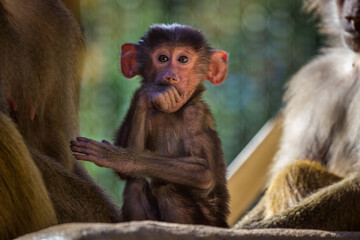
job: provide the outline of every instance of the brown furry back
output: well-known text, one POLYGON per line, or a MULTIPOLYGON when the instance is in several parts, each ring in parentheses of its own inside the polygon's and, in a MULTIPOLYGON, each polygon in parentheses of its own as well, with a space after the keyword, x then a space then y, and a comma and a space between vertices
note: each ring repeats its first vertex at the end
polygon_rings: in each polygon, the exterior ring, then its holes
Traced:
POLYGON ((82 33, 77 23, 59 0, 0 0, 0 78, 2 78, 5 97, 11 96, 16 102, 17 108, 12 117, 16 122, 22 135, 30 145, 45 154, 56 159, 69 169, 73 169, 72 157, 68 147, 68 141, 78 135, 78 111, 80 76, 84 46, 82 33), (30 120, 31 106, 36 112, 34 120, 30 120))

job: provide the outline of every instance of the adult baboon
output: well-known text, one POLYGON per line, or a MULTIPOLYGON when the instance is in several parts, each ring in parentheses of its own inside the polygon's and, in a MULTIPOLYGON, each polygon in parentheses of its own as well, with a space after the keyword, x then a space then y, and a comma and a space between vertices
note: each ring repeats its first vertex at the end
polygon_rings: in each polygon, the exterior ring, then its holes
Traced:
POLYGON ((80 76, 84 47, 83 36, 77 23, 59 0, 0 0, 0 79, 1 83, 0 104, 0 209, 0 239, 12 238, 24 233, 37 230, 57 223, 98 221, 113 222, 120 220, 120 210, 91 178, 79 163, 74 160, 69 147, 69 141, 78 135, 78 109, 80 76))
POLYGON ((273 178, 264 196, 259 203, 243 220, 238 223, 237 227, 254 228, 309 228, 329 230, 354 231, 360 231, 360 99, 360 0, 309 0, 304 2, 309 10, 315 11, 322 19, 321 31, 330 37, 330 47, 324 49, 323 53, 301 69, 292 79, 288 85, 285 97, 286 106, 284 110, 284 130, 280 148, 275 159, 273 170, 273 178))

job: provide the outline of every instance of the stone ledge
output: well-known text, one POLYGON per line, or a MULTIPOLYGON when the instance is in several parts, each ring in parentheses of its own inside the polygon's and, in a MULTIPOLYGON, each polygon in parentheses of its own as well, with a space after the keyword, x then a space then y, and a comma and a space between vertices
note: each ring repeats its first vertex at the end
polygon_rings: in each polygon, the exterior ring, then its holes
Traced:
POLYGON ((87 223, 76 223, 59 225, 51 227, 35 233, 27 234, 17 239, 21 240, 30 239, 34 240, 41 239, 53 239, 80 240, 84 239, 95 240, 111 240, 115 239, 138 240, 160 240, 164 239, 169 240, 196 240, 200 239, 215 240, 255 240, 260 239, 265 240, 298 239, 309 239, 313 240, 320 239, 360 239, 360 232, 334 232, 314 230, 277 229, 236 230, 196 225, 187 225, 147 221, 134 222, 115 224, 87 223))

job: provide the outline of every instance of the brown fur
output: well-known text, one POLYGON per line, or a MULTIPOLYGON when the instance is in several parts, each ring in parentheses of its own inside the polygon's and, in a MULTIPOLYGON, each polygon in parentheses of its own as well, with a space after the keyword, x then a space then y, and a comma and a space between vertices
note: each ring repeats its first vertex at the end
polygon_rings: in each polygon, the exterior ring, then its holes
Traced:
POLYGON ((237 224, 237 228, 306 228, 345 231, 360 231, 360 162, 359 158, 360 122, 359 108, 360 98, 359 74, 360 70, 359 51, 360 41, 357 35, 360 30, 358 22, 360 4, 360 0, 318 0, 312 1, 305 1, 307 7, 322 18, 321 29, 329 38, 330 47, 324 50, 322 54, 301 69, 289 82, 285 97, 286 106, 284 110, 284 130, 279 151, 276 155, 272 172, 273 177, 264 196, 255 208, 237 224), (351 32, 344 34, 345 30, 351 28, 351 32))
POLYGON ((269 186, 264 199, 271 200, 267 202, 266 217, 270 217, 287 209, 296 205, 307 197, 318 191, 318 189, 328 186, 341 180, 341 178, 327 171, 325 167, 319 163, 314 162, 307 160, 296 160, 294 163, 287 166, 279 171, 269 186))
POLYGON ((0 80, 1 84, 0 119, 1 123, 0 140, 1 151, 0 188, 1 197, 0 212, 0 226, 1 240, 58 223, 81 221, 86 222, 91 221, 114 222, 120 220, 120 211, 117 207, 74 159, 69 148, 69 140, 78 135, 78 112, 80 77, 84 47, 84 41, 79 26, 59 0, 0 0, 0 80), (12 116, 10 120, 5 115, 12 116), (11 218, 6 216, 11 213, 11 218))
POLYGON ((29 232, 57 224, 56 214, 50 199, 39 170, 32 159, 30 153, 27 149, 22 137, 11 119, 0 113, 0 181, 0 239, 10 239, 29 232))
POLYGON ((1 0, 0 11, 1 24, 0 33, 1 57, 0 62, 1 76, 3 80, 4 92, 6 97, 11 96, 16 103, 17 108, 12 113, 21 132, 30 145, 47 155, 55 158, 69 170, 73 170, 73 163, 71 154, 68 150, 68 143, 70 139, 78 135, 78 125, 77 114, 78 110, 80 75, 83 51, 83 39, 79 27, 70 15, 59 1, 51 1, 1 0), (35 119, 30 122, 30 106, 35 109, 35 119))

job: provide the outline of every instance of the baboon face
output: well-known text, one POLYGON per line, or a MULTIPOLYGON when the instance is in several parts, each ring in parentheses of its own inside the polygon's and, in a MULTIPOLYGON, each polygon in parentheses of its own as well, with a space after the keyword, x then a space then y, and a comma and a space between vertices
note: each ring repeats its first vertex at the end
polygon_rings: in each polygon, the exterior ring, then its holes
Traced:
POLYGON ((338 11, 342 27, 343 27, 343 33, 342 33, 344 41, 348 46, 351 49, 356 52, 360 52, 360 0, 337 0, 338 11))

